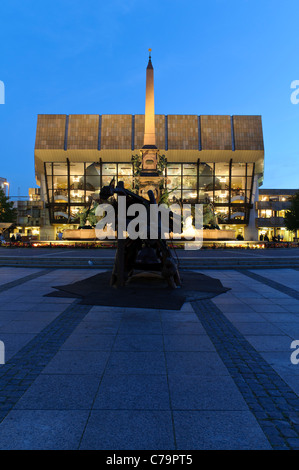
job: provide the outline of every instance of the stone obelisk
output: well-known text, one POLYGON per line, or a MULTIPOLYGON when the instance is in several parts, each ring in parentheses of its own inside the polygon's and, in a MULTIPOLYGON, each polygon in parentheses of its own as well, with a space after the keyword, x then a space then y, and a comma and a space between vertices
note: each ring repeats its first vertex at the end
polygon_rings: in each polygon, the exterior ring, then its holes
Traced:
POLYGON ((140 149, 142 156, 142 169, 140 175, 140 189, 139 193, 144 197, 147 197, 147 192, 150 188, 154 193, 156 199, 159 199, 159 183, 161 179, 157 170, 158 154, 158 149, 156 145, 155 120, 154 91, 154 71, 151 59, 151 49, 149 49, 149 59, 146 71, 146 88, 145 111, 144 143, 142 149, 140 149))

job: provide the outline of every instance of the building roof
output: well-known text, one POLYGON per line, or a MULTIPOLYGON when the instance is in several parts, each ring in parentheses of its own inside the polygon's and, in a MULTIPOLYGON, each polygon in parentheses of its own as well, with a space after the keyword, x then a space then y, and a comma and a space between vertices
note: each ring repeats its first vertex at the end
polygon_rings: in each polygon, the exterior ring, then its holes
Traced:
MULTIPOLYGON (((232 158, 235 162, 257 162, 256 172, 263 174, 264 148, 261 116, 197 115, 155 115, 156 144, 161 154, 165 154, 169 161, 195 161, 199 158, 204 162, 223 161, 228 161, 232 158)), ((65 161, 67 157, 72 161, 98 161, 100 157, 105 161, 129 161, 133 152, 143 148, 144 128, 144 115, 121 115, 38 115, 35 148, 36 174, 43 172, 43 162, 56 161, 65 161)))
POLYGON ((259 194, 262 195, 270 195, 291 196, 295 194, 295 193, 299 191, 299 189, 261 189, 260 187, 259 192, 259 194))

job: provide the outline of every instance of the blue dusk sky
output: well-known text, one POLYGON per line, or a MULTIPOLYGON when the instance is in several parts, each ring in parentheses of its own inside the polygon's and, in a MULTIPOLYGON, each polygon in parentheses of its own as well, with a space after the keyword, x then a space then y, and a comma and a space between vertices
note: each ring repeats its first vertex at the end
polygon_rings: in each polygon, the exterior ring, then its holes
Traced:
POLYGON ((265 169, 264 188, 299 188, 299 104, 291 103, 291 83, 299 78, 299 0, 105 0, 0 0, 0 79, 5 85, 5 104, 0 106, 0 176, 7 178, 11 185, 10 195, 28 195, 28 187, 36 187, 34 172, 34 149, 37 114, 143 114, 145 99, 145 71, 148 55, 148 47, 152 47, 152 59, 155 71, 155 105, 157 114, 262 114, 265 151, 265 169))

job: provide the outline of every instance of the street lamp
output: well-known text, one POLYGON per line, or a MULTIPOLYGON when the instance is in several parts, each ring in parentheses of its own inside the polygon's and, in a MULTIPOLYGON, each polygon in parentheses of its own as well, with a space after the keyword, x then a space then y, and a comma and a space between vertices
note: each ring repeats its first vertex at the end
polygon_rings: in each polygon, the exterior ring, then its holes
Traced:
POLYGON ((7 196, 8 197, 9 197, 9 193, 10 183, 8 182, 4 182, 3 184, 8 187, 7 196))

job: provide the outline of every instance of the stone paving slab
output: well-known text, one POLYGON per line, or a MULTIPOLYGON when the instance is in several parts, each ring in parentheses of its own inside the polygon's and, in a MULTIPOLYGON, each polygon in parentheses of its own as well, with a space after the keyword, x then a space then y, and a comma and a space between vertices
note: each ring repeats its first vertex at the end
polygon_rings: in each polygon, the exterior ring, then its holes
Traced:
POLYGON ((59 350, 57 353, 45 367, 41 373, 44 374, 62 374, 75 375, 80 374, 101 376, 106 365, 108 357, 108 351, 87 351, 77 350, 73 351, 65 350, 59 350))
POLYGON ((269 336, 263 335, 256 336, 250 335, 243 335, 246 339, 256 350, 260 352, 265 351, 285 351, 290 352, 290 346, 292 339, 289 335, 273 335, 269 336))
MULTIPOLYGON (((12 357, 36 336, 34 333, 28 334, 21 333, 17 334, 11 333, 2 333, 2 328, 0 325, 0 340, 4 342, 5 346, 5 362, 9 361, 12 357)), ((0 378, 2 371, 0 366, 0 378)))
POLYGON ((115 340, 115 335, 106 334, 82 334, 74 333, 69 337, 61 347, 60 351, 96 351, 109 351, 111 350, 115 340))
POLYGON ((299 282, 299 271, 294 269, 279 269, 278 271, 269 269, 265 269, 257 270, 251 269, 251 273, 259 274, 273 281, 280 283, 289 288, 294 288, 292 289, 298 290, 299 282))
POLYGON ((176 431, 177 449, 194 450, 192 449, 207 450, 225 450, 229 449, 236 450, 269 450, 271 447, 265 436, 259 427, 255 419, 249 411, 202 411, 187 410, 189 411, 174 411, 174 423, 176 431))
POLYGON ((5 268, 0 268, 0 286, 4 286, 3 285, 11 282, 16 281, 25 277, 34 274, 39 273, 43 270, 40 268, 13 268, 7 267, 5 268))
POLYGON ((0 338, 6 345, 6 364, 0 367, 0 449, 168 449, 240 449, 299 448, 299 420, 298 387, 299 367, 290 363, 290 342, 299 337, 299 314, 292 271, 284 275, 284 283, 279 281, 279 270, 271 277, 272 270, 249 274, 234 270, 210 271, 206 273, 221 280, 231 291, 199 305, 216 318, 215 331, 210 329, 190 303, 186 303, 180 311, 105 307, 77 306, 76 300, 44 297, 44 293, 51 292, 51 286, 79 280, 90 275, 90 270, 35 270, 33 278, 28 278, 28 268, 1 268, 9 270, 8 281, 3 283, 0 302, 8 307, 0 311, 0 338), (13 269, 23 270, 16 273, 14 278, 13 269), (230 355, 223 348, 225 343, 230 355))
POLYGON ((173 410, 228 410, 235 411, 248 410, 247 404, 230 376, 226 375, 218 376, 220 375, 180 375, 176 374, 169 374, 169 385, 171 401, 173 410))
POLYGON ((173 450, 176 448, 174 439, 173 430, 172 416, 170 411, 152 410, 92 410, 81 442, 80 449, 87 450, 95 450, 99 449, 106 450, 116 449, 131 450, 158 450, 173 450))
POLYGON ((89 411, 85 410, 44 410, 36 409, 34 410, 12 410, 4 421, 0 425, 0 449, 5 450, 76 450, 80 444, 80 440, 88 418, 89 411))
POLYGON ((163 340, 163 334, 120 334, 120 332, 117 336, 113 345, 113 351, 117 351, 121 352, 130 351, 136 352, 141 351, 150 351, 163 352, 164 347, 163 340))
POLYGON ((126 352, 113 351, 110 356, 107 366, 106 371, 107 374, 154 374, 166 374, 166 366, 163 352, 151 351, 124 351, 126 352))
POLYGON ((140 410, 170 410, 170 403, 168 386, 166 374, 145 374, 112 374, 114 375, 105 374, 93 405, 93 409, 102 409, 125 410, 133 409, 140 410))
POLYGON ((99 385, 99 376, 91 375, 52 374, 54 375, 41 374, 15 405, 14 409, 35 410, 38 402, 38 409, 43 410, 90 410, 94 399, 95 394, 99 385))
POLYGON ((177 334, 175 335, 164 335, 164 343, 165 351, 176 351, 187 352, 191 351, 198 352, 205 352, 216 351, 215 348, 208 335, 191 335, 177 334))
POLYGON ((234 322, 234 326, 245 336, 249 335, 254 336, 264 336, 268 337, 274 335, 279 335, 282 333, 289 333, 281 328, 281 324, 273 324, 269 322, 249 322, 243 321, 245 322, 234 322))

